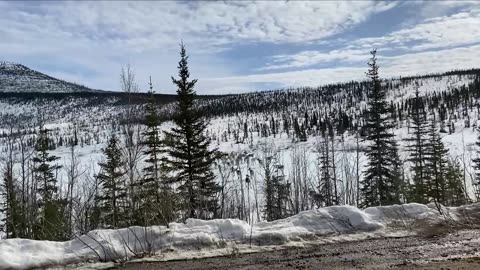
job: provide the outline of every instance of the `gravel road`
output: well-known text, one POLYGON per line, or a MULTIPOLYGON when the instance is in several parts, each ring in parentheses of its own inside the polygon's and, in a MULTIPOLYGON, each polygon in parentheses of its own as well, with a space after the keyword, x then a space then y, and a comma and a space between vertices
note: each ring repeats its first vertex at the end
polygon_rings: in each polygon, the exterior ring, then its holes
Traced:
POLYGON ((463 231, 439 237, 429 238, 412 237, 400 238, 373 239, 354 242, 314 245, 303 248, 291 248, 269 252, 245 254, 238 255, 233 257, 219 257, 191 260, 148 263, 130 263, 116 269, 146 270, 155 269, 175 270, 240 269, 244 270, 257 269, 403 269, 471 269, 480 270, 480 231, 463 231))

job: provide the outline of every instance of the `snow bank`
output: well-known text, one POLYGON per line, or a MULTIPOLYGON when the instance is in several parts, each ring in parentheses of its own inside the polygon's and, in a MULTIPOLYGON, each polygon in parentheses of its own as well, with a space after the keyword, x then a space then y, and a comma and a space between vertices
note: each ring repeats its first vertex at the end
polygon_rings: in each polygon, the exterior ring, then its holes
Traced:
POLYGON ((447 214, 452 218, 455 220, 469 223, 469 222, 478 224, 478 222, 480 219, 480 203, 474 203, 476 204, 472 204, 456 207, 447 207, 447 214))
MULTIPOLYGON (((184 223, 171 223, 169 228, 163 226, 141 227, 133 227, 115 230, 95 230, 74 240, 63 242, 40 241, 23 239, 9 239, 0 241, 0 269, 23 269, 92 261, 106 261, 123 260, 149 251, 166 252, 172 249, 178 250, 207 249, 216 249, 224 247, 230 242, 243 243, 250 241, 250 232, 252 241, 255 245, 273 245, 282 244, 292 241, 307 241, 313 237, 323 237, 341 234, 358 234, 370 232, 380 232, 390 228, 391 224, 400 221, 404 223, 410 220, 429 219, 439 219, 440 215, 431 205, 411 204, 375 207, 363 210, 350 206, 336 206, 302 212, 294 216, 277 221, 256 223, 252 229, 246 222, 234 219, 212 220, 207 221, 194 219, 189 219, 184 223)), ((447 209, 455 216, 474 215, 480 215, 480 204, 447 209)))
POLYGON ((271 222, 262 222, 254 225, 252 238, 257 239, 258 244, 263 244, 263 242, 269 239, 279 241, 283 243, 292 240, 297 240, 304 236, 324 236, 339 233, 368 232, 383 229, 383 224, 373 221, 362 211, 357 208, 350 206, 334 206, 315 210, 305 211, 291 217, 271 222))
POLYGON ((408 220, 423 220, 438 217, 438 211, 432 208, 432 206, 414 203, 409 203, 411 204, 396 205, 377 207, 371 207, 364 210, 364 213, 368 215, 372 220, 386 224, 387 224, 391 221, 408 220))

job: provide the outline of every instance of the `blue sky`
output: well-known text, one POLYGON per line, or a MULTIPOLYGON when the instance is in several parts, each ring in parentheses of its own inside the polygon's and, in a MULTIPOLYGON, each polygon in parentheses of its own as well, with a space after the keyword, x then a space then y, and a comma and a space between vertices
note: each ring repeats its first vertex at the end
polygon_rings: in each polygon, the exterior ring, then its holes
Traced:
POLYGON ((480 1, 407 1, 403 2, 355 1, 259 1, 173 2, 161 1, 129 2, 125 1, 33 2, 0 2, 0 61, 17 62, 55 77, 82 84, 97 89, 116 90, 120 88, 119 76, 122 66, 130 64, 136 75, 136 80, 141 90, 147 90, 148 77, 151 76, 156 92, 171 93, 175 91, 169 76, 175 75, 178 58, 178 43, 183 39, 189 53, 192 77, 200 79, 196 89, 199 94, 231 93, 308 85, 312 86, 335 82, 364 79, 370 49, 378 48, 381 77, 388 77, 432 73, 464 68, 480 67, 480 1))

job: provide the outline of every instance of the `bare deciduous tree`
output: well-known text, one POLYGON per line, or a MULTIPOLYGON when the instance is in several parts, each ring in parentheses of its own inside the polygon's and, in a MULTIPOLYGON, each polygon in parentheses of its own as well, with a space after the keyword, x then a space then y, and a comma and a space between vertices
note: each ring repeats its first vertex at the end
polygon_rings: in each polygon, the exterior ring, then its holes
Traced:
POLYGON ((129 204, 130 214, 129 212, 130 225, 134 218, 134 213, 137 209, 135 185, 140 176, 140 171, 138 167, 138 164, 141 158, 143 149, 142 139, 142 127, 135 122, 139 117, 137 108, 132 101, 132 95, 139 91, 139 87, 135 80, 135 75, 129 64, 121 69, 120 78, 121 90, 127 95, 128 101, 125 111, 124 119, 122 119, 122 129, 124 136, 122 151, 124 161, 125 180, 125 184, 128 188, 129 204))

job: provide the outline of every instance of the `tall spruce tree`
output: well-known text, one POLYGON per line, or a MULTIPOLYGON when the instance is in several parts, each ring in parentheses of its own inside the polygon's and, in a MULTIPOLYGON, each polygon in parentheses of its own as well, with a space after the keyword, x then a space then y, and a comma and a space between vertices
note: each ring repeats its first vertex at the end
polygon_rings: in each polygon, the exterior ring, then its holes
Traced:
POLYGON ((391 113, 387 104, 385 90, 382 88, 378 73, 378 68, 376 54, 376 50, 373 50, 371 59, 368 64, 369 68, 367 75, 371 81, 371 86, 368 93, 368 109, 366 113, 366 121, 365 126, 369 143, 365 153, 368 158, 368 163, 365 177, 362 182, 363 206, 366 207, 398 203, 395 187, 398 186, 399 176, 398 167, 398 153, 392 130, 394 126, 391 120, 391 113))
POLYGON ((432 119, 429 130, 429 141, 430 145, 427 149, 425 158, 427 161, 426 166, 427 172, 424 180, 426 197, 426 202, 434 201, 437 204, 445 205, 447 188, 446 183, 447 160, 448 150, 445 148, 438 131, 437 131, 435 119, 432 119))
POLYGON ((121 159, 122 154, 118 146, 118 140, 115 135, 112 135, 107 146, 103 151, 106 161, 100 164, 100 171, 97 177, 100 187, 100 191, 96 199, 98 202, 102 225, 107 228, 116 228, 126 226, 127 224, 127 188, 123 179, 124 173, 122 170, 123 162, 121 159))
POLYGON ((184 210, 186 210, 186 217, 195 218, 208 218, 213 216, 217 211, 217 194, 220 189, 216 182, 211 167, 216 157, 217 150, 209 150, 210 141, 205 135, 207 124, 196 107, 194 102, 196 94, 194 87, 197 80, 189 80, 190 74, 188 68, 188 57, 186 53, 185 47, 182 42, 180 53, 181 59, 178 66, 178 79, 172 78, 173 83, 177 86, 178 108, 173 120, 176 126, 169 131, 165 133, 165 143, 169 157, 165 159, 168 169, 174 172, 173 182, 177 184, 180 196, 183 200, 184 210))
POLYGON ((257 159, 262 169, 264 178, 264 186, 263 191, 265 195, 265 202, 263 210, 263 216, 266 221, 271 221, 287 217, 289 215, 287 207, 289 200, 289 196, 291 187, 290 183, 285 181, 284 166, 278 163, 278 159, 272 151, 271 146, 264 145, 263 151, 263 155, 257 159))
POLYGON ((418 203, 427 203, 425 180, 428 177, 426 165, 427 158, 426 153, 429 146, 428 129, 428 125, 421 96, 420 98, 418 86, 416 84, 415 99, 413 104, 411 130, 413 130, 411 137, 406 140, 409 142, 408 149, 410 156, 408 160, 412 163, 413 179, 413 188, 411 196, 411 200, 418 203))
POLYGON ((141 225, 146 226, 154 224, 162 224, 167 225, 175 219, 174 210, 174 198, 172 189, 168 180, 165 166, 161 159, 163 148, 163 143, 160 137, 158 128, 159 122, 156 106, 157 106, 151 83, 150 84, 150 101, 146 106, 146 129, 143 134, 145 138, 144 145, 146 146, 144 152, 147 157, 145 160, 146 165, 143 170, 144 175, 139 184, 139 192, 137 200, 139 203, 139 219, 137 222, 141 225))
POLYGON ((264 175, 264 184, 265 204, 263 210, 264 219, 267 221, 272 221, 276 219, 275 202, 275 185, 273 179, 273 166, 272 157, 266 156, 262 159, 258 159, 259 163, 263 167, 264 175))
POLYGON ((62 240, 66 238, 65 218, 63 214, 65 207, 65 202, 59 197, 58 192, 56 173, 61 166, 57 164, 52 164, 60 158, 49 154, 49 150, 53 148, 50 144, 50 140, 48 137, 48 130, 41 126, 39 133, 39 137, 35 147, 36 152, 33 159, 34 167, 33 171, 35 184, 37 188, 36 201, 39 208, 37 220, 34 231, 34 236, 36 239, 49 240, 62 240))
POLYGON ((462 174, 460 168, 460 164, 456 161, 448 159, 448 149, 446 149, 441 139, 439 132, 437 129, 435 119, 430 123, 429 136, 430 144, 426 152, 426 174, 427 174, 425 183, 426 189, 427 201, 433 201, 436 205, 440 212, 441 210, 440 205, 455 206, 465 204, 468 200, 465 194, 465 188, 462 179, 462 174))
POLYGON ((318 156, 319 176, 319 182, 318 189, 317 198, 321 198, 321 203, 325 206, 331 206, 336 204, 334 193, 334 181, 332 173, 333 166, 334 160, 333 162, 330 153, 330 141, 328 137, 329 136, 326 129, 322 131, 322 140, 317 142, 317 150, 318 156))

